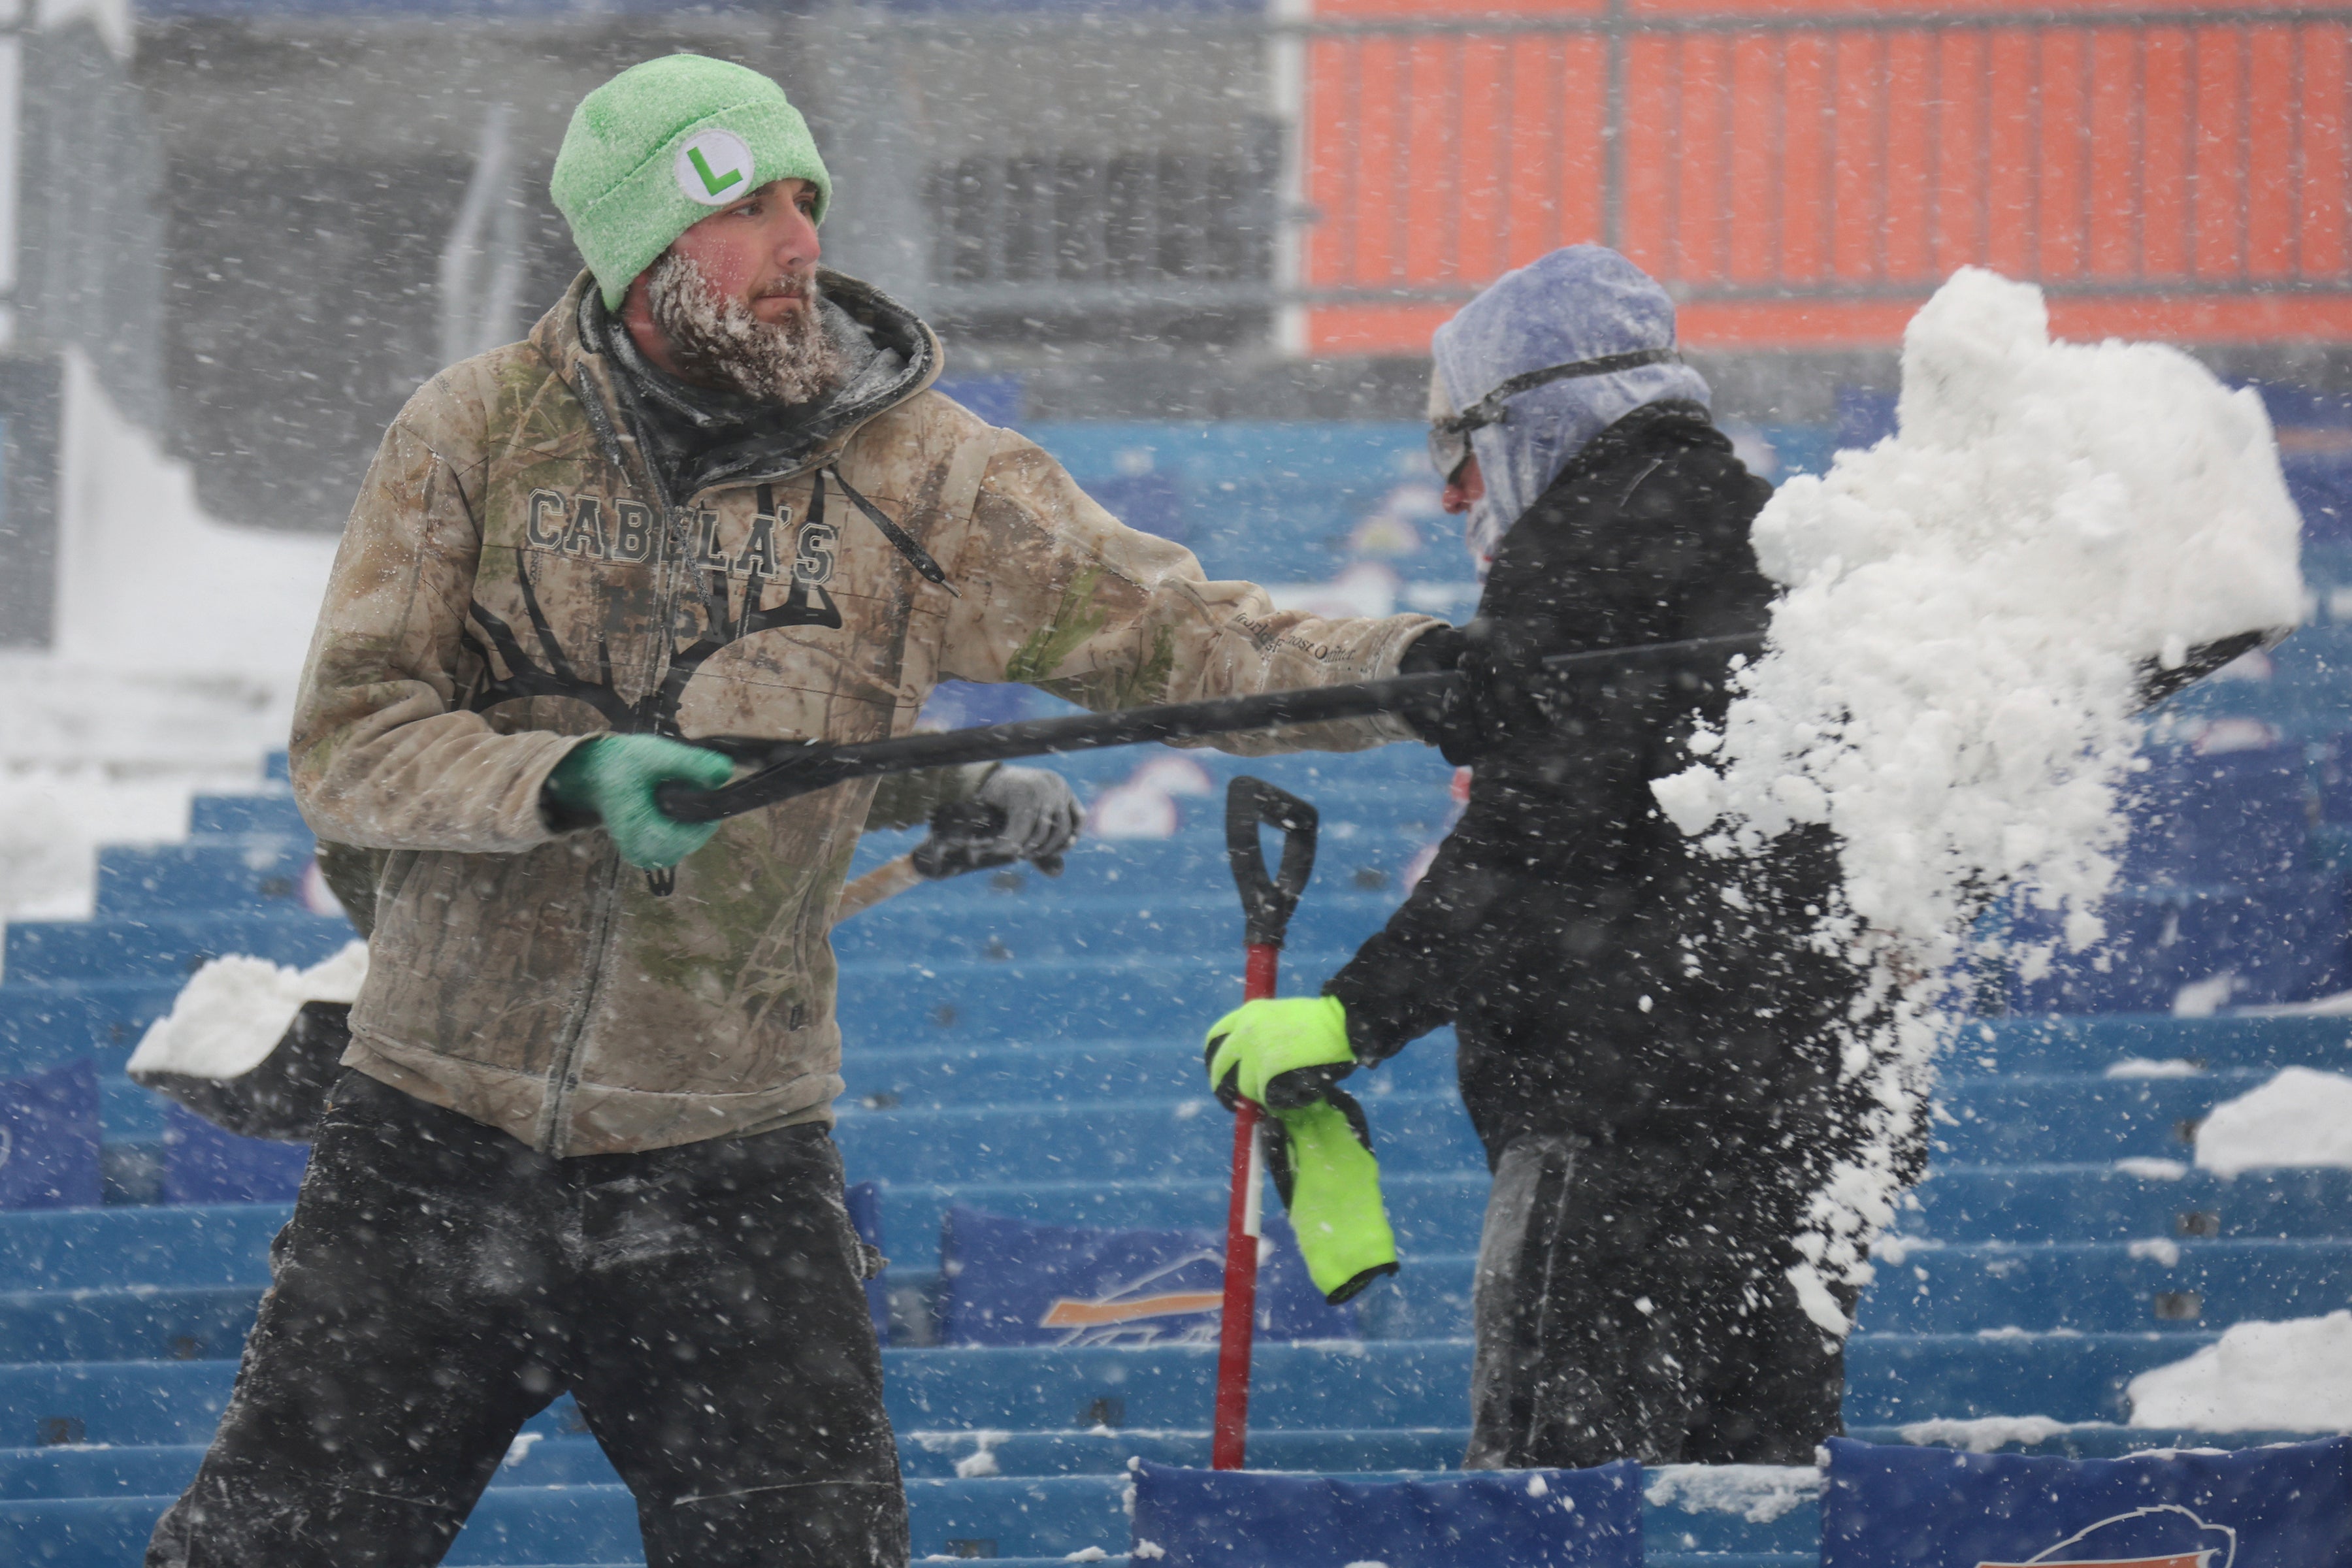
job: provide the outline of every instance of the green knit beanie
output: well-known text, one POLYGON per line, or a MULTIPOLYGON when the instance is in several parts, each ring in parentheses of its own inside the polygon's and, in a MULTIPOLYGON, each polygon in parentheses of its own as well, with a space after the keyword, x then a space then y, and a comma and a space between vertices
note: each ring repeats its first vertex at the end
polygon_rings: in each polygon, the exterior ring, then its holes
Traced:
POLYGON ((610 309, 618 309, 631 282, 695 222, 770 182, 787 178, 805 180, 816 188, 815 218, 821 222, 830 200, 830 179, 804 121, 775 82, 747 68, 701 56, 677 54, 634 66, 588 94, 576 108, 555 163, 551 191, 610 309))

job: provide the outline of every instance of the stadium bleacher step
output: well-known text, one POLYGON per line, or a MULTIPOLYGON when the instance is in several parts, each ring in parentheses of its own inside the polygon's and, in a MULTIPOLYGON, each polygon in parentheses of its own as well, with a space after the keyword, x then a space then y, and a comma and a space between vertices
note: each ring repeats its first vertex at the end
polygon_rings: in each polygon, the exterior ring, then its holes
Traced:
MULTIPOLYGON (((1103 1552, 1095 1561, 1126 1562, 1129 1535, 1122 1476, 911 1479, 907 1486, 915 1559, 980 1557, 1012 1563, 1068 1563, 1072 1552, 1103 1552)), ((493 1486, 484 1496, 445 1561, 456 1568, 546 1563, 550 1551, 570 1549, 577 1561, 638 1563, 635 1502, 619 1484, 581 1485, 551 1489, 493 1486)), ((37 1504, 0 1501, 0 1551, 16 1547, 9 1560, 42 1563, 47 1568, 92 1568, 131 1561, 169 1496, 62 1500, 37 1504)), ((1653 1562, 1688 1558, 1714 1568, 1734 1568, 1790 1557, 1803 1562, 1819 1527, 1809 1504, 1761 1527, 1733 1516, 1653 1505, 1644 1510, 1644 1534, 1662 1550, 1653 1562)))

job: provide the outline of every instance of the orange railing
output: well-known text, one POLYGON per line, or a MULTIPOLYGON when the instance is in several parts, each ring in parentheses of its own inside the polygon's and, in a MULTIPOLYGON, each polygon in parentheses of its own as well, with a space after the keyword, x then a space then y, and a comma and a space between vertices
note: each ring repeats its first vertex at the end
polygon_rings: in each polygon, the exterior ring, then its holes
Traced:
POLYGON ((1438 0, 1319 0, 1312 18, 1290 24, 1304 110, 1294 188, 1304 222, 1293 279, 1310 353, 1424 353, 1429 331, 1480 284, 1559 245, 1590 239, 1615 245, 1678 291, 1685 342, 1724 349, 1892 345, 1912 309, 1953 268, 1974 262, 2045 285, 2059 332, 2214 342, 2352 341, 2352 238, 2347 222, 2352 7, 2133 4, 1823 0, 1733 13, 1718 0, 1580 0, 1468 7, 1438 0))

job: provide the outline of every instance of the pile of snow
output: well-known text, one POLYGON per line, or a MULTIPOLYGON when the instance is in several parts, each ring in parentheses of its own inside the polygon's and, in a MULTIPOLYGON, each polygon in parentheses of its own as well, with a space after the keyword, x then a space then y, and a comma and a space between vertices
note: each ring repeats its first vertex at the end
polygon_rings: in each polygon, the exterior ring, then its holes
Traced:
MULTIPOLYGON (((2133 712, 2142 661, 2175 666, 2198 644, 2300 621, 2299 516, 2284 488, 2271 426, 2255 393, 2229 391, 2185 353, 2156 344, 2052 342, 2040 290, 1966 268, 1921 310, 1906 331, 1897 434, 1864 451, 1840 452, 1828 476, 1792 478, 1759 515, 1751 536, 1760 564, 1780 584, 1766 655, 1739 673, 1725 726, 1693 741, 1701 763, 1653 785, 1661 806, 1681 829, 1721 855, 1753 853, 1799 825, 1825 824, 1840 841, 1843 901, 1822 913, 1821 933, 1873 974, 1881 1024, 1857 1030, 1845 1047, 1849 1073, 1871 1075, 1875 1124, 1815 1205, 1815 1244, 1796 1284, 1814 1321, 1836 1334, 1846 1331, 1823 1280, 1861 1278, 1868 1235, 1892 1220, 1898 1149, 1915 1124, 1944 1026, 1941 989, 1987 890, 2022 886, 2038 908, 2063 912, 2063 941, 2080 949, 2104 935, 2092 906, 2111 886, 2125 826, 2117 804, 2144 734, 2133 712)), ((2029 980, 2048 969, 2047 945, 2011 955, 2029 980)))
POLYGON ((2042 1415, 1935 1419, 1909 1424, 1899 1428, 1904 1443, 1918 1446, 1935 1445, 1959 1448, 1971 1453, 1989 1453, 2009 1445, 2035 1446, 2069 1430, 2070 1424, 2042 1415))
MULTIPOLYGON (((185 837, 194 782, 184 777, 120 777, 99 766, 13 767, 0 763, 0 919, 80 919, 91 914, 96 847, 100 844, 164 843, 185 837)), ((0 734, 5 734, 5 701, 0 701, 0 734)), ((223 774, 220 784, 235 782, 223 774)))
POLYGON ((1653 1507, 1678 1506, 1687 1512, 1732 1514, 1757 1525, 1771 1522, 1819 1497, 1821 1472, 1814 1468, 1755 1465, 1692 1465, 1651 1466, 1644 1470, 1644 1500, 1653 1507))
POLYGON ((2134 1426, 2212 1431, 2352 1432, 2352 1311, 2339 1310, 2323 1317, 2278 1322, 2243 1321, 2226 1330, 2220 1341, 2179 1362, 2141 1373, 2128 1384, 2134 1426))
POLYGON ((2291 1066, 2261 1087, 2217 1107, 2198 1125, 2194 1156, 2198 1167, 2226 1176, 2263 1166, 2352 1166, 2352 1077, 2291 1066))
POLYGON ((208 962, 183 988, 168 1015, 150 1026, 128 1064, 129 1072, 169 1072, 212 1079, 234 1079, 259 1065, 287 1031, 305 1001, 352 1002, 368 969, 366 945, 355 940, 332 957, 303 971, 247 955, 229 955, 208 962))
POLYGON ((254 788, 264 753, 285 746, 296 683, 337 542, 332 533, 292 534, 229 527, 203 513, 187 467, 165 458, 153 437, 116 413, 84 362, 69 353, 65 367, 60 458, 60 550, 53 648, 46 652, 0 654, 0 918, 74 918, 89 914, 97 846, 184 837, 188 798, 194 792, 254 788))
POLYGON ((2111 1063, 2104 1070, 2104 1076, 2110 1079, 2147 1079, 2177 1078, 2201 1076, 2204 1069, 2196 1062, 2186 1058, 2167 1058, 2156 1059, 2126 1057, 2111 1063))

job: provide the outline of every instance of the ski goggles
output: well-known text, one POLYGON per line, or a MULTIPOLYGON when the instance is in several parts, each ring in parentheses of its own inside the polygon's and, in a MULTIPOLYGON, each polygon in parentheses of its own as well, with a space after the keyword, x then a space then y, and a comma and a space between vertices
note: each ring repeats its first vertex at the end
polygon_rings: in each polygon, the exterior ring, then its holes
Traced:
POLYGON ((1525 392, 1559 381, 1610 374, 1656 363, 1681 362, 1678 349, 1667 348, 1635 351, 1549 366, 1507 378, 1461 413, 1431 421, 1427 437, 1432 466, 1449 483, 1471 455, 1470 436, 1476 429, 1507 421, 1507 401, 1525 392))

